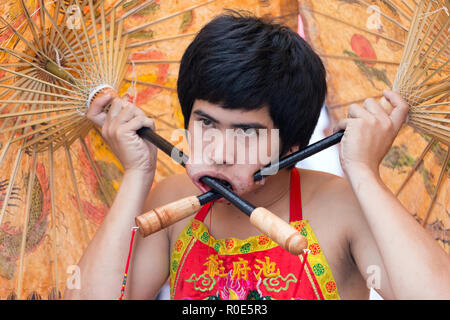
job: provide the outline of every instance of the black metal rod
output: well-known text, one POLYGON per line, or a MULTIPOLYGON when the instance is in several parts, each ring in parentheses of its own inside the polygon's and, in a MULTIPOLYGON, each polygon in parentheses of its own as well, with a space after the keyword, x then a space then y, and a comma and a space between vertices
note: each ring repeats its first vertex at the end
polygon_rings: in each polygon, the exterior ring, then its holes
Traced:
MULTIPOLYGON (((203 183, 213 189, 215 192, 210 191, 205 194, 211 193, 218 197, 217 199, 222 196, 248 216, 250 217, 251 213, 254 211, 255 207, 240 197, 232 191, 211 177, 205 176, 200 179, 203 183)), ((199 198, 200 203, 203 204, 200 200, 199 198)))
MULTIPOLYGON (((258 181, 273 173, 274 170, 281 170, 317 153, 331 146, 340 142, 344 134, 344 130, 341 130, 321 140, 283 158, 277 162, 266 166, 254 174, 254 181, 258 181)), ((254 207, 231 191, 215 179, 208 177, 202 177, 200 180, 213 189, 197 197, 202 205, 217 199, 223 197, 235 205, 248 215, 250 208, 253 208, 249 213, 253 212, 254 207)), ((138 135, 154 144, 173 159, 184 166, 189 159, 187 155, 149 128, 143 127, 137 131, 138 135)))

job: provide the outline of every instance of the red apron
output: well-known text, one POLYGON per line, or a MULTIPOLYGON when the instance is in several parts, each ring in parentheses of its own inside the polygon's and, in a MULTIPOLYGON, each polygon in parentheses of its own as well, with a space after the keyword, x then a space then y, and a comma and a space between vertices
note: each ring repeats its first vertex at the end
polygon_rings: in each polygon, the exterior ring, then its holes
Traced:
POLYGON ((279 246, 265 235, 252 236, 244 240, 235 238, 215 239, 210 233, 203 221, 211 207, 211 203, 204 205, 194 218, 183 229, 174 245, 170 263, 170 288, 172 299, 218 299, 222 300, 269 299, 339 299, 337 288, 330 268, 311 228, 306 220, 302 220, 300 185, 300 175, 295 167, 291 172, 290 199, 290 224, 300 232, 307 237, 309 253, 296 256, 291 254, 279 246))

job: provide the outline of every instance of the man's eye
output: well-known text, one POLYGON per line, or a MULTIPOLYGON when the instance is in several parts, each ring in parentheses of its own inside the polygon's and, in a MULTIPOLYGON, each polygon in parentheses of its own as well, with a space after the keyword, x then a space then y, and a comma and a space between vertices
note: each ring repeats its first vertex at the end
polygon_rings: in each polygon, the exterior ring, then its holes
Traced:
POLYGON ((257 132, 255 128, 242 128, 243 131, 246 135, 250 135, 257 134, 257 132))
POLYGON ((212 125, 212 121, 208 119, 204 118, 201 118, 200 120, 204 126, 210 126, 212 125))

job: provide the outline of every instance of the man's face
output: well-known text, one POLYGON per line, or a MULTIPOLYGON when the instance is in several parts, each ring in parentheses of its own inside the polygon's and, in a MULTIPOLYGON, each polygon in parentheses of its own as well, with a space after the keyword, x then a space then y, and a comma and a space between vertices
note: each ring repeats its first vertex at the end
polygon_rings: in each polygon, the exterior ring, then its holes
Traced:
POLYGON ((199 181, 201 177, 208 176, 227 181, 238 195, 244 195, 261 187, 262 183, 254 182, 253 177, 254 173, 272 161, 278 160, 280 139, 278 133, 269 114, 268 106, 255 110, 233 109, 225 109, 218 105, 202 100, 196 100, 193 106, 188 127, 190 161, 186 166, 187 173, 200 190, 205 192, 209 189, 199 181))

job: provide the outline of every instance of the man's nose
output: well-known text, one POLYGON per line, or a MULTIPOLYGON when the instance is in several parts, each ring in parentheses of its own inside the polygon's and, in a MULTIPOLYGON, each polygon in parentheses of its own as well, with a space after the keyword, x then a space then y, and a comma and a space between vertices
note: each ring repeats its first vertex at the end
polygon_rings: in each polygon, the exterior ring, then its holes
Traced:
POLYGON ((230 165, 234 164, 234 146, 232 145, 232 141, 226 141, 225 136, 222 140, 218 138, 218 141, 213 141, 210 147, 210 151, 208 155, 207 155, 210 161, 217 165, 230 165))

